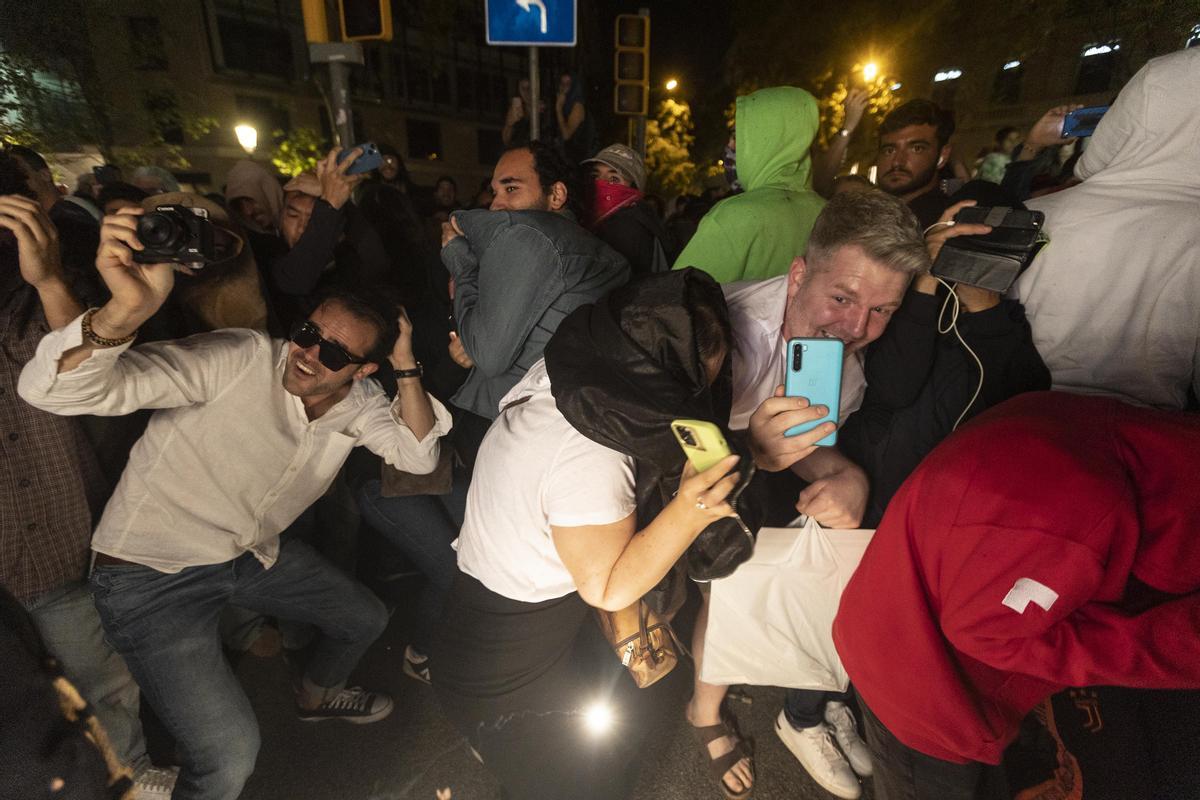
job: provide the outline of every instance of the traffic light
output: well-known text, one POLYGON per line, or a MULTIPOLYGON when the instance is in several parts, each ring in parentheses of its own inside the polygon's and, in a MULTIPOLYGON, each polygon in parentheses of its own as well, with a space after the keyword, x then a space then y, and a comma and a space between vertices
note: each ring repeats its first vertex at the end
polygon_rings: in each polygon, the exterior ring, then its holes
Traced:
POLYGON ((639 15, 621 14, 616 17, 614 75, 615 81, 614 110, 617 115, 646 115, 648 111, 649 77, 650 17, 639 15))
POLYGON ((391 5, 390 0, 338 0, 338 4, 342 33, 342 40, 348 42, 374 40, 391 41, 393 37, 391 5))

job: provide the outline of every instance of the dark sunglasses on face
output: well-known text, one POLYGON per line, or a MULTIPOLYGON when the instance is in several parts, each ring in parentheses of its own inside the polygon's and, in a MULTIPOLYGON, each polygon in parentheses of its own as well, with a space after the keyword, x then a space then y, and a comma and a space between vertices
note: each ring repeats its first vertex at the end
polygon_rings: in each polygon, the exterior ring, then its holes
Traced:
POLYGON ((302 349, 306 349, 314 345, 319 345, 318 354, 318 360, 323 366, 332 371, 336 372, 351 364, 365 364, 370 362, 366 359, 358 359, 353 357, 341 346, 322 337, 318 326, 310 320, 302 322, 297 322, 293 327, 290 337, 290 341, 302 349))

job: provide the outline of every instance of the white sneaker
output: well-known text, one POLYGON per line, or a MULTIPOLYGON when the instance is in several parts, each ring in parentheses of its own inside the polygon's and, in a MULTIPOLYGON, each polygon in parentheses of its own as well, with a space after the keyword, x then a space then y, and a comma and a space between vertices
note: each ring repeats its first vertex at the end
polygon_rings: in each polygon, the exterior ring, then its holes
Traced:
POLYGON ((860 776, 867 777, 872 776, 872 764, 869 748, 859 735, 855 719, 850 708, 843 703, 835 701, 831 701, 826 704, 825 719, 832 727, 837 743, 854 771, 860 776))
POLYGON ((133 777, 133 792, 130 800, 170 800, 179 772, 179 767, 170 767, 162 768, 147 764, 137 769, 133 777))
POLYGON ((825 724, 797 730, 788 722, 782 710, 776 720, 775 729, 778 736, 817 783, 827 791, 844 800, 858 800, 862 792, 861 786, 854 772, 834 743, 830 729, 825 724))

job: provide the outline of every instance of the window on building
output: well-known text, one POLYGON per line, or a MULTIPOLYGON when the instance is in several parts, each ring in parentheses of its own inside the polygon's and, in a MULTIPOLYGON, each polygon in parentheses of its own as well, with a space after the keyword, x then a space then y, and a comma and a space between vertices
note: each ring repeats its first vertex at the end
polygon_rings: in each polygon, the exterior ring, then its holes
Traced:
POLYGON ((227 69, 291 80, 294 76, 294 65, 291 36, 284 26, 229 16, 217 15, 217 31, 221 53, 221 63, 227 69))
POLYGON ((432 81, 433 103, 448 106, 453 104, 451 84, 451 70, 449 64, 444 61, 439 61, 434 66, 432 73, 432 81))
POLYGON ((166 70, 169 64, 159 22, 156 17, 128 17, 127 22, 133 67, 138 70, 166 70))
POLYGON ((932 101, 943 108, 950 109, 954 107, 955 99, 963 73, 961 69, 956 67, 951 67, 938 71, 933 78, 932 101))
POLYGON ((287 135, 291 129, 290 111, 269 97, 250 95, 235 95, 235 101, 238 117, 237 122, 253 125, 258 131, 260 143, 280 135, 287 135))
POLYGON ((352 78, 353 93, 358 96, 381 99, 383 95, 383 54, 375 43, 368 43, 363 49, 364 61, 363 65, 353 67, 351 72, 352 78))
POLYGON ((406 70, 406 96, 411 102, 429 103, 433 101, 431 75, 427 57, 419 52, 409 52, 405 58, 406 70))
POLYGON ((1019 60, 1010 60, 1004 64, 995 76, 992 89, 992 104, 1014 104, 1019 102, 1024 71, 1024 67, 1019 60))
POLYGON ((478 162, 482 165, 494 165, 499 159, 504 147, 500 130, 480 128, 477 132, 477 150, 478 162))
POLYGON ((151 92, 144 95, 143 105, 150 118, 152 128, 165 143, 173 145, 184 145, 184 134, 181 116, 176 98, 171 92, 151 92))
POLYGON ((458 66, 455 71, 456 104, 459 109, 467 111, 473 111, 477 108, 476 73, 474 69, 464 66, 458 66))
POLYGON ((406 122, 406 128, 408 144, 408 158, 435 160, 443 157, 441 146, 441 128, 439 123, 430 121, 409 118, 406 122))
POLYGON ((1200 46, 1200 24, 1197 24, 1192 28, 1184 45, 1185 49, 1200 46))
POLYGON ((1082 50, 1078 74, 1074 90, 1074 94, 1088 94, 1106 92, 1112 88, 1120 53, 1120 42, 1110 42, 1089 45, 1082 50))

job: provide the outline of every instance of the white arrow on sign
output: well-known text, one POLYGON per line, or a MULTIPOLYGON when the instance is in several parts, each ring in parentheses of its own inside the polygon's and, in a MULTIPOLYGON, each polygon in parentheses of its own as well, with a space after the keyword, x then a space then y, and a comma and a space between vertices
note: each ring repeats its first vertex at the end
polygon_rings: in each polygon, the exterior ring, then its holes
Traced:
POLYGON ((523 11, 528 12, 531 6, 536 6, 540 13, 540 31, 543 35, 547 33, 547 14, 546 7, 543 0, 515 0, 516 3, 523 11))

